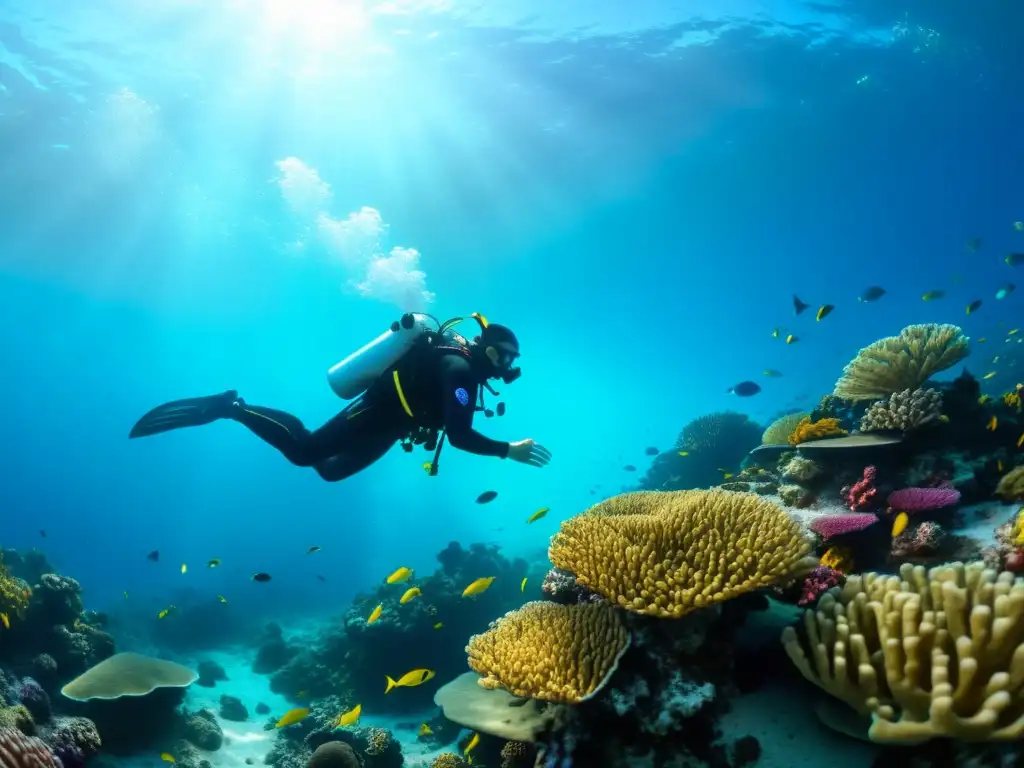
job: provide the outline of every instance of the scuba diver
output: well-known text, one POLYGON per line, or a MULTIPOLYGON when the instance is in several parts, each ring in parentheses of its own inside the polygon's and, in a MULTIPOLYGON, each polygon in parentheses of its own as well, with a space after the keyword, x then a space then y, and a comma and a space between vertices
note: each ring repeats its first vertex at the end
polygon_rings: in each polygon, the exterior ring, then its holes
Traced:
MULTIPOLYGON (((480 325, 480 333, 471 342, 452 329, 465 318, 454 318, 442 324, 427 314, 406 313, 382 335, 328 370, 328 382, 338 397, 355 400, 321 427, 310 432, 297 417, 279 410, 247 404, 236 391, 169 402, 146 413, 131 430, 129 438, 144 437, 176 429, 204 425, 220 420, 235 420, 282 453, 294 465, 314 468, 326 482, 343 480, 375 463, 398 441, 408 453, 418 444, 434 452, 433 460, 423 465, 428 474, 435 475, 445 437, 455 448, 479 455, 506 458, 535 467, 547 466, 552 454, 530 438, 511 443, 491 440, 472 427, 475 412, 494 413, 483 404, 483 388, 498 396, 488 381, 494 379, 510 384, 519 378, 522 370, 513 364, 521 356, 517 337, 508 327, 490 323, 478 312, 470 316, 480 325)), ((497 414, 504 414, 504 403, 498 403, 497 414)))

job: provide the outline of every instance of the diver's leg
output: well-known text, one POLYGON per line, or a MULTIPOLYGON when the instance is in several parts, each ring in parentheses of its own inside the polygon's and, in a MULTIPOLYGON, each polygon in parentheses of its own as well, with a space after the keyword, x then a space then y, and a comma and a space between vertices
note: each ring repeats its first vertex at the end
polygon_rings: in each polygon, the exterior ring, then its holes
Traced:
POLYGON ((365 436, 359 440, 358 444, 350 449, 325 461, 315 464, 314 468, 323 479, 329 482, 336 482, 349 477, 363 470, 383 457, 387 452, 404 435, 398 432, 382 431, 365 436))

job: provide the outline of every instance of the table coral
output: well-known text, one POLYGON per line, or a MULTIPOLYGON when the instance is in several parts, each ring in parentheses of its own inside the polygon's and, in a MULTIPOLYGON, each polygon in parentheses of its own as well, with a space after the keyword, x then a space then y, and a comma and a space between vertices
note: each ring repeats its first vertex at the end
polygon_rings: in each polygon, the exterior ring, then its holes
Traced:
POLYGON ((839 419, 833 418, 823 418, 813 422, 810 417, 804 417, 796 426, 788 437, 788 444, 795 445, 814 440, 843 436, 848 434, 847 430, 841 428, 839 419))
POLYGON ((790 626, 781 637, 788 655, 804 677, 871 720, 868 736, 874 742, 912 744, 942 736, 968 741, 1016 741, 1024 734, 1024 580, 988 569, 981 563, 956 563, 928 570, 903 564, 898 577, 872 573, 849 577, 844 587, 821 598, 816 611, 806 610, 803 617, 804 639, 790 626))
POLYGON ((794 580, 810 571, 818 563, 808 556, 811 545, 799 526, 781 507, 755 494, 706 491, 646 492, 621 494, 565 521, 552 540, 548 555, 556 567, 572 572, 580 583, 628 610, 648 615, 677 618, 695 610, 728 600, 746 592, 794 580))

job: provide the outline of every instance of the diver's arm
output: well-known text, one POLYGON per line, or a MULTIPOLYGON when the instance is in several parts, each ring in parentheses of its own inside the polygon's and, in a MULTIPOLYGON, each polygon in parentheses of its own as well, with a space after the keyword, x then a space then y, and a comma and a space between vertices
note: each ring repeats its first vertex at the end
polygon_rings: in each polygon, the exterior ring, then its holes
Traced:
POLYGON ((448 441, 455 448, 479 455, 507 458, 509 449, 509 443, 490 439, 474 429, 472 425, 478 393, 478 385, 466 360, 447 354, 442 360, 442 391, 444 399, 444 425, 448 441))

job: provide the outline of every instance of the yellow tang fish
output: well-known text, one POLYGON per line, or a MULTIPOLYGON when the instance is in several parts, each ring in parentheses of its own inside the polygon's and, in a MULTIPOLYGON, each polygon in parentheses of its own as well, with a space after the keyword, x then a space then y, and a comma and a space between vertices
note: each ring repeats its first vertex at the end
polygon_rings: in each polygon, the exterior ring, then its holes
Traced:
POLYGON ((487 590, 496 577, 482 577, 477 579, 467 586, 463 592, 461 597, 473 597, 481 594, 487 590))
POLYGON ((549 512, 549 508, 545 507, 538 510, 529 517, 526 521, 527 525, 541 519, 549 512))
POLYGON ((187 565, 183 563, 181 566, 180 570, 182 574, 188 573, 187 572, 187 565))
POLYGON ((1017 334, 1021 331, 1020 330, 1019 328, 1010 329, 1007 333, 1008 336, 1012 336, 1017 334))
POLYGON ((335 723, 335 727, 345 727, 357 724, 361 714, 361 704, 357 704, 352 710, 339 715, 335 723))
POLYGON ((275 725, 277 729, 290 726, 299 722, 306 718, 310 713, 309 708, 293 708, 286 713, 275 725))
POLYGON ((173 764, 176 762, 175 758, 169 753, 165 752, 160 755, 161 760, 173 764))
POLYGON ((217 597, 218 601, 224 604, 228 604, 228 600, 222 595, 217 595, 217 597))
POLYGON ((734 473, 728 471, 722 468, 718 468, 718 471, 722 473, 724 479, 729 479, 734 476, 734 473))
POLYGON ((787 336, 785 341, 787 345, 795 343, 800 339, 796 336, 791 334, 787 336))
POLYGON ((405 592, 400 599, 400 604, 405 604, 422 594, 421 590, 417 587, 412 587, 405 592))
POLYGON ((433 731, 432 730, 427 723, 422 723, 418 731, 418 735, 421 737, 432 735, 433 731))
POLYGON ((464 750, 464 755, 468 756, 471 751, 479 744, 480 738, 478 733, 475 732, 467 745, 464 750))
POLYGON ((993 415, 989 421, 986 428, 990 431, 995 431, 998 426, 998 421, 997 417, 993 415))
POLYGON ((387 685, 385 694, 389 693, 394 687, 416 687, 432 679, 436 674, 434 670, 424 669, 411 670, 396 681, 386 675, 387 685))
POLYGON ((414 571, 406 567, 400 567, 387 577, 387 584, 403 583, 409 580, 413 575, 414 571))
POLYGON ((443 624, 442 622, 438 622, 433 625, 433 629, 436 630, 443 628, 443 624))
POLYGON ((986 373, 983 377, 984 380, 988 380, 992 378, 997 375, 997 371, 993 371, 986 373))
POLYGON ((383 604, 381 603, 373 610, 367 620, 367 624, 371 624, 377 621, 380 617, 382 613, 383 608, 383 604))
POLYGON ((174 605, 171 605, 166 608, 162 610, 158 614, 158 619, 162 619, 166 617, 175 607, 174 605))
POLYGON ((905 512, 900 512, 895 518, 892 529, 892 537, 895 538, 905 531, 909 523, 909 515, 905 512))
POLYGON ((527 582, 528 579, 524 577, 521 582, 521 592, 525 592, 525 589, 527 582))
POLYGON ((948 415, 944 414, 942 414, 938 417, 940 422, 945 423, 949 423, 950 419, 948 415))
POLYGON ((10 629, 10 622, 9 617, 7 613, 0 613, 0 621, 6 629, 10 629))
POLYGON ((1022 433, 1020 437, 1018 439, 1016 444, 1018 448, 1021 448, 1024 444, 1024 433, 1022 433))

